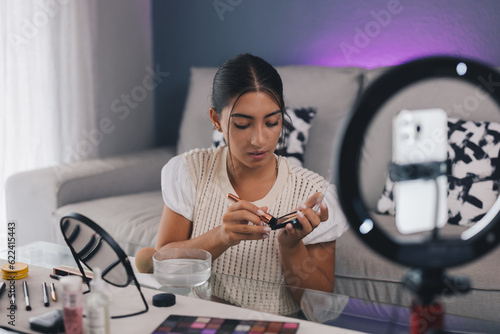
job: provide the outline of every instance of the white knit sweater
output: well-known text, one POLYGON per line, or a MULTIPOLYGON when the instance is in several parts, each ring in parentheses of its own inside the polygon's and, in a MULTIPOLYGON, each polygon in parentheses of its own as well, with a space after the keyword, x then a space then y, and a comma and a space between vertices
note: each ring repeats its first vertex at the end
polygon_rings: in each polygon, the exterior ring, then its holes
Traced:
MULTIPOLYGON (((283 288, 277 288, 279 283, 284 284, 285 279, 280 258, 277 236, 278 231, 271 231, 268 239, 243 241, 227 250, 213 263, 212 272, 222 274, 212 281, 212 294, 240 306, 261 311, 286 315, 296 313, 299 308, 293 301, 288 291, 283 288), (245 277, 253 280, 251 285, 245 277)), ((231 203, 226 197, 228 193, 236 194, 229 180, 226 165, 227 147, 213 149, 196 149, 182 155, 194 185, 195 196, 192 220, 193 224, 191 239, 197 237, 222 224, 222 217, 231 203)), ((292 211, 321 188, 325 181, 320 175, 303 168, 289 165, 287 158, 279 158, 278 176, 274 185, 267 195, 253 204, 260 207, 267 206, 269 213, 276 217, 286 214, 292 211)), ((334 204, 335 208, 331 208, 328 202, 330 215, 335 215, 337 219, 332 219, 328 225, 324 222, 312 233, 304 239, 304 243, 331 241, 342 234, 346 228, 345 219, 334 204)), ((168 199, 165 204, 169 205, 168 199)))

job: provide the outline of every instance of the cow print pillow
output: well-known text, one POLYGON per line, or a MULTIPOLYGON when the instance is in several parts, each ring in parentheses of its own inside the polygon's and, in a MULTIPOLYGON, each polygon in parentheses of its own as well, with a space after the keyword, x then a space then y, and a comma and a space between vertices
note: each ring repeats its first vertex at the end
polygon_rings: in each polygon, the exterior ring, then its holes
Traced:
MULTIPOLYGON (((447 198, 448 212, 448 223, 462 225, 470 225, 480 220, 489 210, 498 197, 499 193, 500 173, 499 162, 500 140, 500 124, 491 122, 474 122, 448 118, 448 157, 451 173, 448 177, 448 194, 447 198)), ((394 215, 394 206, 392 189, 394 184, 388 177, 383 192, 377 204, 377 212, 394 215)))
MULTIPOLYGON (((283 156, 287 157, 290 162, 295 165, 302 166, 304 161, 305 146, 306 146, 309 136, 309 132, 313 120, 317 113, 316 109, 312 107, 287 107, 286 111, 290 118, 289 121, 285 116, 285 121, 284 126, 288 129, 288 134, 285 139, 286 143, 284 150, 283 156)), ((214 130, 212 134, 213 147, 217 147, 220 145, 225 145, 225 141, 222 133, 214 130)), ((281 147, 281 138, 278 147, 281 147)), ((280 152, 276 151, 274 152, 278 154, 280 152)))
POLYGON ((453 224, 468 225, 479 221, 489 210, 498 197, 499 193, 500 168, 498 166, 500 146, 500 124, 491 122, 476 122, 453 119, 448 119, 448 154, 451 164, 451 173, 448 177, 448 204, 449 222, 453 224))

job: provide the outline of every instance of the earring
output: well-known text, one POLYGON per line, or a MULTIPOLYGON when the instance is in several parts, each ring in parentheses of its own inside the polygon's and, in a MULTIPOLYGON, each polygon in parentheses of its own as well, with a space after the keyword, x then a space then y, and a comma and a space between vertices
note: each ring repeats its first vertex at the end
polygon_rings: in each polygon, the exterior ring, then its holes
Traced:
POLYGON ((214 124, 214 129, 219 132, 222 132, 222 129, 216 124, 214 124))

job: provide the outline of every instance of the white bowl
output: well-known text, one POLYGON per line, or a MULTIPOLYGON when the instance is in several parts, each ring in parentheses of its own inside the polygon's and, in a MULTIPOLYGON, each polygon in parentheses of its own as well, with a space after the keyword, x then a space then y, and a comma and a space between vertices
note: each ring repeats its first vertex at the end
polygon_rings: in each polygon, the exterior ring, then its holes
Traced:
POLYGON ((210 278, 211 272, 211 254, 205 250, 189 248, 171 248, 158 251, 153 255, 154 277, 162 284, 167 286, 180 288, 200 286, 210 278))

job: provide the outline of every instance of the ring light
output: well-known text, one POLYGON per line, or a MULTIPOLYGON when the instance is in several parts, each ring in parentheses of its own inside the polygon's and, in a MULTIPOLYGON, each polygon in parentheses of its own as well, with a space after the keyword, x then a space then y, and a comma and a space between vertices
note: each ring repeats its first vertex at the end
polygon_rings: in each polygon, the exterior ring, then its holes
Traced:
MULTIPOLYGON (((384 103, 397 92, 418 81, 431 78, 453 78, 466 81, 480 87, 489 94, 500 108, 500 89, 493 85, 485 86, 489 83, 500 83, 500 74, 491 67, 474 61, 444 56, 419 59, 399 66, 387 72, 372 84, 360 98, 344 127, 336 160, 336 185, 338 189, 340 203, 347 219, 355 232, 364 243, 383 256, 402 265, 426 269, 437 269, 455 266, 469 262, 485 254, 494 248, 500 238, 500 212, 494 213, 494 218, 483 229, 467 239, 434 239, 427 242, 405 241, 396 240, 374 222, 369 214, 361 195, 359 180, 360 165, 364 136, 371 121, 384 103)), ((498 211, 498 201, 493 207, 498 211)))

